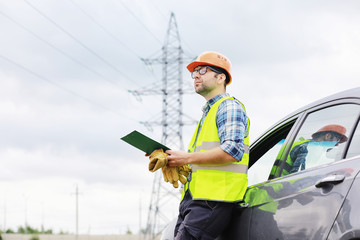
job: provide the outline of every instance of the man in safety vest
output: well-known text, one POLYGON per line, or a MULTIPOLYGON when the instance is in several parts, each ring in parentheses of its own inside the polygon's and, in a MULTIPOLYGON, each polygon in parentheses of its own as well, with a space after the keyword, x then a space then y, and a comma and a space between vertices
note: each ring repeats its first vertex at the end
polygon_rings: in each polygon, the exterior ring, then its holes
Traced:
POLYGON ((178 220, 175 229, 175 239, 214 239, 221 234, 230 221, 232 211, 237 202, 242 201, 248 183, 247 174, 249 155, 249 120, 246 114, 244 105, 233 97, 226 93, 226 86, 232 82, 231 71, 231 64, 227 57, 219 53, 213 52, 204 52, 193 62, 186 66, 194 80, 194 87, 196 92, 205 98, 207 102, 203 108, 203 116, 199 122, 188 148, 188 152, 181 151, 167 150, 168 158, 168 163, 170 167, 186 165, 191 165, 192 171, 188 178, 188 182, 184 186, 179 211, 178 220))

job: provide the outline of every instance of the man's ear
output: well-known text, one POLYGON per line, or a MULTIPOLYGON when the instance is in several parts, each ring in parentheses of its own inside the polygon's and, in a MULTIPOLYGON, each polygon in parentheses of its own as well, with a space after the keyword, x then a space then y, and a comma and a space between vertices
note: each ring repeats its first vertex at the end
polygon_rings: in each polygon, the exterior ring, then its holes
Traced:
POLYGON ((224 84, 226 80, 226 75, 222 73, 220 74, 218 74, 217 79, 218 83, 222 85, 224 85, 224 84))

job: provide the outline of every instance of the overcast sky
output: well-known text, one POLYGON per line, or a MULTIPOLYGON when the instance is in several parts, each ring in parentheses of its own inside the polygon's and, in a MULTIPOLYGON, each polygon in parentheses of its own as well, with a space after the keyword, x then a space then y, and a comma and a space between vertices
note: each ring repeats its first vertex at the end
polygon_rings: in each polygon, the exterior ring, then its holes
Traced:
MULTIPOLYGON (((95 1, 89 0, 0 0, 0 163, 0 229, 11 228, 15 230, 26 222, 31 226, 40 229, 42 225, 55 231, 75 232, 75 188, 79 187, 79 233, 112 234, 125 233, 128 228, 136 234, 140 226, 145 228, 154 174, 147 171, 148 160, 143 153, 119 140, 134 129, 161 141, 161 127, 150 130, 138 122, 150 120, 161 112, 161 96, 143 96, 141 102, 128 91, 158 84, 161 80, 161 66, 147 66, 140 60, 160 55, 172 11, 175 15, 182 45, 187 57, 194 57, 204 51, 218 51, 229 57, 233 65, 233 82, 227 90, 244 103, 251 121, 250 137, 252 142, 264 131, 281 118, 304 105, 328 95, 360 85, 360 2, 356 0, 341 1, 279 0, 232 1, 118 0, 95 1)), ((184 96, 184 112, 195 119, 200 118, 203 98, 194 94, 184 96)), ((194 126, 184 128, 183 134, 185 147, 189 142, 194 126)), ((192 85, 192 81, 184 63, 184 84, 192 85)), ((176 202, 168 214, 176 216, 178 207, 176 202)))

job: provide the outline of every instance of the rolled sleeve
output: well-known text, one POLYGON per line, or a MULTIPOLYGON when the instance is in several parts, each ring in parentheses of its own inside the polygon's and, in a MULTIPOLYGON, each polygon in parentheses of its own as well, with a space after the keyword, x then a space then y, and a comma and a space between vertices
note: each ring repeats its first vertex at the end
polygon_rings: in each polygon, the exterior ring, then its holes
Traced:
POLYGON ((244 144, 245 133, 247 132, 247 117, 245 112, 243 108, 240 103, 235 100, 226 100, 221 103, 218 110, 217 115, 217 121, 218 133, 220 141, 220 148, 232 156, 240 162, 245 151, 244 144))

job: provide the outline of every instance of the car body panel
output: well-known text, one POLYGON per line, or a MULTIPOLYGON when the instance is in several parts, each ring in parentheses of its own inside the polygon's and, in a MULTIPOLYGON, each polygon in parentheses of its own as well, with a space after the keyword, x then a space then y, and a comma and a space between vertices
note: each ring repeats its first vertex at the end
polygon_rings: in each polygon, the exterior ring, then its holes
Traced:
MULTIPOLYGON (((357 175, 345 200, 334 223, 328 238, 330 240, 341 240, 356 239, 360 239, 360 220, 359 216, 360 210, 360 206, 359 202, 360 196, 360 175, 358 171, 357 175)), ((355 161, 359 162, 360 160, 359 158, 355 158, 355 161)))
MULTIPOLYGON (((355 88, 322 99, 307 105, 285 117, 270 128, 250 145, 250 152, 249 171, 258 169, 262 162, 258 160, 273 147, 278 144, 282 146, 280 152, 272 158, 272 164, 266 167, 266 171, 277 161, 284 161, 307 118, 310 114, 323 111, 330 108, 350 104, 355 105, 358 112, 352 115, 354 124, 348 125, 348 141, 342 144, 341 156, 334 162, 308 168, 299 172, 281 176, 283 169, 280 164, 278 174, 272 175, 268 174, 256 182, 250 184, 243 200, 233 212, 232 221, 222 235, 216 239, 221 240, 238 239, 242 240, 301 239, 336 239, 347 240, 360 238, 360 208, 359 204, 360 200, 360 162, 359 147, 352 145, 356 155, 345 160, 348 147, 351 143, 355 128, 360 129, 360 88, 355 88)), ((359 145, 359 134, 353 143, 359 145)), ((171 236, 163 239, 172 239, 171 236)))
POLYGON ((250 205, 237 210, 242 213, 235 219, 233 219, 233 226, 226 230, 229 236, 223 239, 265 240, 274 239, 326 239, 333 223, 346 197, 347 193, 360 166, 358 159, 333 163, 325 167, 312 169, 296 174, 290 175, 270 181, 266 183, 250 187, 247 192, 245 202, 250 205), (326 178, 329 180, 320 187, 315 187, 318 182, 326 178), (241 228, 241 232, 237 227, 248 221, 249 217, 251 219, 247 226, 241 228), (327 177, 337 175, 339 181, 332 181, 327 177))

